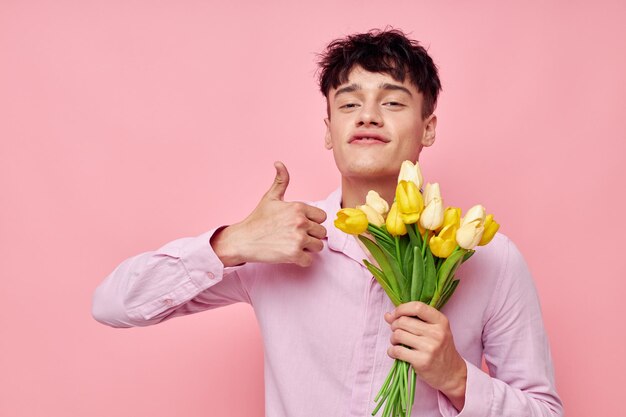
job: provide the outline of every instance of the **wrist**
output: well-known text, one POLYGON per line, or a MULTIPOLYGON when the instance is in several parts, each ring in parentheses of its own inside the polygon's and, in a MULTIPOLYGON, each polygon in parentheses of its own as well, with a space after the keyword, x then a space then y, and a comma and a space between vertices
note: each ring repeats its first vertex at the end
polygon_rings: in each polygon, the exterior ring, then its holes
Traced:
POLYGON ((447 386, 439 390, 450 400, 450 401, 459 412, 463 409, 465 402, 465 397, 467 381, 467 366, 462 357, 459 366, 457 370, 449 380, 447 386))
POLYGON ((213 250, 225 267, 236 266, 245 263, 245 261, 242 257, 236 243, 236 231, 237 225, 230 225, 219 229, 213 234, 210 240, 210 244, 213 250))

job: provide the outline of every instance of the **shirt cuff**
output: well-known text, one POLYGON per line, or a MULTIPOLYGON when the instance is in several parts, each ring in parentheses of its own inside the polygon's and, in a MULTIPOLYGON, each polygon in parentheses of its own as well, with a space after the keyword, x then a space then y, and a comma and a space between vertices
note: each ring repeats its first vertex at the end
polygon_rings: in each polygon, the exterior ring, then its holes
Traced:
POLYGON ((493 400, 493 389, 491 377, 481 369, 464 359, 467 367, 467 376, 465 398, 464 406, 462 410, 458 411, 444 394, 438 391, 438 398, 439 410, 443 417, 485 417, 490 415, 491 407, 493 400))
POLYGON ((245 263, 235 266, 225 267, 213 249, 210 244, 210 239, 214 234, 227 226, 220 226, 200 235, 181 248, 180 255, 180 259, 186 270, 189 277, 197 287, 203 290, 221 281, 223 277, 243 267, 245 263))

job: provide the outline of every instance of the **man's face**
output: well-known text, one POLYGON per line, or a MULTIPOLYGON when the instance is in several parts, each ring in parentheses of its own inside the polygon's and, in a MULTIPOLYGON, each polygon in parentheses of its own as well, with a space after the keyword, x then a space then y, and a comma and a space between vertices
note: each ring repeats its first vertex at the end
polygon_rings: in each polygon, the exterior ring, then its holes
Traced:
POLYGON ((368 72, 357 66, 350 72, 348 82, 330 90, 328 97, 331 118, 325 119, 327 130, 325 142, 326 149, 332 149, 336 164, 343 177, 370 179, 389 177, 397 177, 401 163, 405 160, 416 162, 423 146, 431 146, 435 138, 436 116, 432 115, 423 120, 422 115, 423 96, 408 79, 401 83, 387 74, 368 72))

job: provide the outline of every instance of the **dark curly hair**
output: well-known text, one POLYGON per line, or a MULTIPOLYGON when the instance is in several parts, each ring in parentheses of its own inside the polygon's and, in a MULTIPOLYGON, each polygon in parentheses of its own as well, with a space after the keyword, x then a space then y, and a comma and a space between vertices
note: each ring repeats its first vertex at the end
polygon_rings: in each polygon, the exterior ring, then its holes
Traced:
POLYGON ((407 75, 411 81, 423 95, 422 119, 424 119, 434 112, 441 86, 437 68, 432 59, 418 41, 409 39, 403 32, 397 29, 373 29, 368 32, 350 35, 344 38, 336 39, 329 43, 324 52, 318 55, 319 77, 319 86, 321 91, 327 99, 327 110, 329 117, 328 95, 331 88, 336 88, 340 85, 347 82, 349 74, 354 66, 359 66, 370 72, 386 73, 399 82, 404 82, 407 75))

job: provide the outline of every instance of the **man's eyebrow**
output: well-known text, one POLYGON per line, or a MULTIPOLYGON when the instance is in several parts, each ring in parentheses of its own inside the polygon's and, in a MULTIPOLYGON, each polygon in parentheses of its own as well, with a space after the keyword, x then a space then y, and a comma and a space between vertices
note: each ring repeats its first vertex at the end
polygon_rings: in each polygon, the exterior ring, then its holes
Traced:
POLYGON ((345 93, 349 93, 357 91, 362 89, 360 85, 358 84, 353 83, 353 84, 338 89, 335 93, 335 98, 340 94, 345 93))
POLYGON ((379 88, 382 89, 387 90, 391 90, 402 91, 406 93, 411 97, 412 97, 412 92, 411 94, 410 90, 405 87, 400 85, 387 83, 379 84, 379 88))
MULTIPOLYGON (((410 90, 403 86, 395 84, 387 83, 383 83, 378 86, 379 90, 380 89, 391 91, 401 91, 407 93, 411 98, 412 96, 410 90)), ((335 94, 335 98, 343 93, 349 93, 357 91, 363 88, 358 84, 353 83, 347 86, 338 89, 335 94)))

